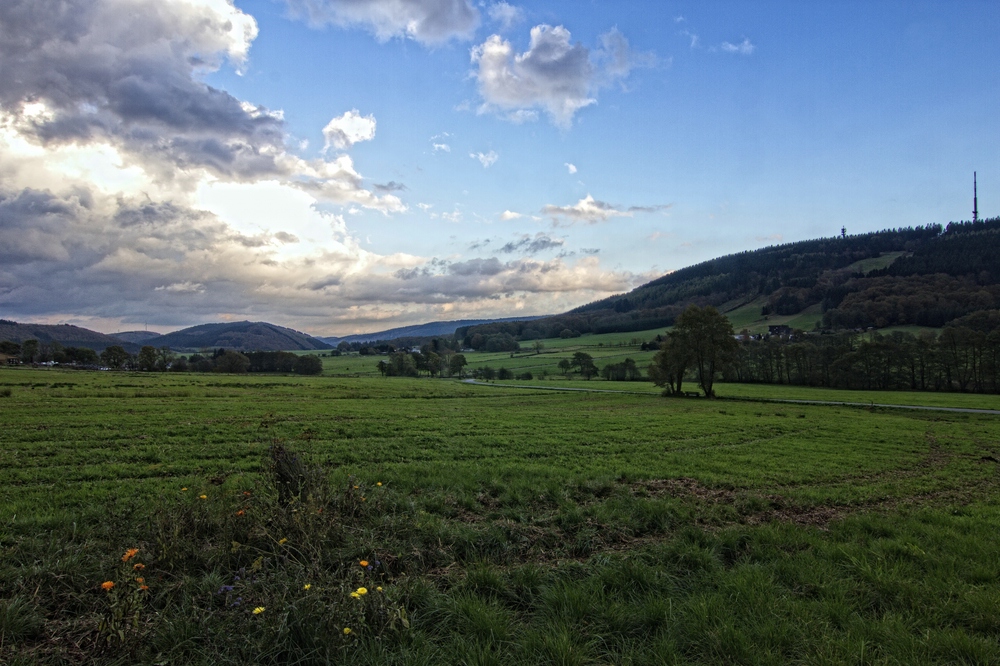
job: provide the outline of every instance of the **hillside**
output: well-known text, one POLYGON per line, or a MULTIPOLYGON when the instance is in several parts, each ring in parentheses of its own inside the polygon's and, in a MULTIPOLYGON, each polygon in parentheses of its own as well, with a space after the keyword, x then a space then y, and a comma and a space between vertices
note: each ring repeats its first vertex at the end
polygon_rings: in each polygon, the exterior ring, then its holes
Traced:
POLYGON ((162 335, 158 332, 146 331, 125 331, 112 334, 113 337, 126 342, 140 344, 155 344, 155 339, 162 335))
POLYGON ((119 345, 133 353, 139 350, 140 346, 134 343, 124 341, 117 338, 80 327, 66 324, 55 325, 29 324, 0 319, 0 340, 7 340, 19 343, 31 339, 38 340, 41 345, 56 343, 65 348, 72 347, 88 348, 99 352, 110 346, 119 345))
POLYGON ((979 311, 1000 307, 1000 217, 982 221, 887 230, 868 234, 808 240, 725 256, 675 271, 628 292, 597 301, 560 315, 518 324, 478 326, 461 331, 467 341, 475 336, 510 335, 521 340, 581 334, 638 331, 669 326, 688 304, 710 305, 730 314, 735 324, 772 318, 778 323, 791 322, 830 329, 908 325, 940 327, 957 318, 979 311))
POLYGON ((149 343, 159 347, 167 346, 176 351, 224 348, 242 350, 269 351, 318 350, 331 349, 330 345, 321 340, 297 331, 265 322, 245 322, 206 324, 192 327, 160 336, 149 343))
POLYGON ((431 322, 425 324, 400 327, 377 332, 339 337, 324 337, 318 338, 332 345, 336 345, 342 342, 357 342, 361 343, 377 341, 391 341, 403 338, 452 337, 458 328, 476 326, 499 322, 513 322, 528 321, 543 318, 542 317, 516 317, 497 319, 460 320, 431 322))

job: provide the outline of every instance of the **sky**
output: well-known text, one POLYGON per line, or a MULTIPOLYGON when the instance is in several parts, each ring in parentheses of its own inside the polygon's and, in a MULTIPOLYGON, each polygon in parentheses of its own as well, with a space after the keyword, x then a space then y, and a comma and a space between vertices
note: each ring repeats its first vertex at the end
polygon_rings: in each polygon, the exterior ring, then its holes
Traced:
POLYGON ((25 322, 74 324, 104 332, 144 329, 166 332, 207 322, 268 321, 316 335, 348 335, 431 321, 555 314, 633 288, 674 270, 722 255, 818 237, 972 219, 972 173, 977 171, 980 217, 1000 215, 1000 2, 986 1, 701 2, 568 0, 524 3, 471 0, 4 0, 0 5, 0 317, 25 322))

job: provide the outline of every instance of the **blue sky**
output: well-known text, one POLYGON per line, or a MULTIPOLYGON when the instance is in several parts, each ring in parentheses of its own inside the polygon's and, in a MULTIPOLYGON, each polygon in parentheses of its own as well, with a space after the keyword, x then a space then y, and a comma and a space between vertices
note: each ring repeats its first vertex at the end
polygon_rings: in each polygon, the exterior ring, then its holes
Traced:
POLYGON ((45 0, 12 0, 0 14, 0 116, 0 316, 25 321, 76 323, 109 332, 145 325, 164 331, 210 321, 265 319, 315 334, 348 334, 434 320, 556 313, 637 286, 660 275, 719 255, 815 237, 970 219, 972 171, 978 171, 981 215, 996 215, 1000 178, 1000 134, 997 123, 1000 8, 992 2, 540 2, 525 4, 463 0, 70 0, 62 16, 45 0))

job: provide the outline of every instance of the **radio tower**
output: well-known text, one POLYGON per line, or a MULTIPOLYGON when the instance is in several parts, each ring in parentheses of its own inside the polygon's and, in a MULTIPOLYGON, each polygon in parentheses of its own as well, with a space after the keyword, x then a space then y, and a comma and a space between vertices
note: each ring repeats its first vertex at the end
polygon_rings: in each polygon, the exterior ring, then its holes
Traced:
POLYGON ((973 219, 973 223, 976 223, 978 220, 978 208, 977 199, 976 176, 976 172, 974 172, 974 200, 973 219))

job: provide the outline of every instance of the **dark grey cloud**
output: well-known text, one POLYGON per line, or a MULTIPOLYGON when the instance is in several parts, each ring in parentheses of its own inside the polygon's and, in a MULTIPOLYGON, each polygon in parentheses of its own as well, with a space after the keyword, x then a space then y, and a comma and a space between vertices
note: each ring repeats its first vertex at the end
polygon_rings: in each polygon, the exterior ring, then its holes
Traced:
POLYGON ((450 264, 449 270, 452 274, 461 276, 490 275, 498 275, 504 268, 500 261, 494 257, 485 259, 477 258, 468 260, 463 262, 457 262, 450 264))
POLYGON ((425 44, 437 44, 453 39, 470 39, 480 21, 479 11, 467 0, 285 0, 292 15, 306 20, 314 26, 329 24, 346 27, 358 24, 373 32, 377 38, 383 41, 396 37, 408 37, 425 44))

